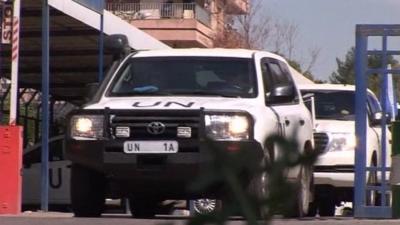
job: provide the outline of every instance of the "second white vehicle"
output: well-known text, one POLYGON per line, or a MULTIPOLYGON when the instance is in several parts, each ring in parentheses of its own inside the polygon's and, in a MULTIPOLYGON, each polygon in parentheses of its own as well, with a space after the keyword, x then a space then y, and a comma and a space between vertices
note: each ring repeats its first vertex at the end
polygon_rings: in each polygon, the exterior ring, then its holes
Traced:
MULTIPOLYGON (((331 84, 313 84, 311 85, 302 85, 300 88, 303 95, 310 94, 314 94, 316 120, 314 126, 315 127, 314 136, 315 144, 317 149, 321 154, 314 168, 315 189, 315 209, 318 209, 320 216, 333 216, 335 212, 335 206, 340 204, 341 201, 353 202, 354 174, 354 160, 356 143, 355 128, 355 86, 351 85, 331 84)), ((373 92, 368 89, 367 102, 368 113, 367 130, 367 166, 375 166, 380 165, 381 159, 381 126, 382 110, 379 102, 373 92)), ((378 199, 379 197, 377 192, 372 191, 367 193, 366 200, 368 205, 374 205, 379 204, 378 199)), ((368 185, 376 185, 380 182, 378 178, 378 172, 368 173, 367 180, 368 185)), ((386 141, 389 152, 389 137, 386 141)), ((390 134, 388 130, 388 138, 390 134)))

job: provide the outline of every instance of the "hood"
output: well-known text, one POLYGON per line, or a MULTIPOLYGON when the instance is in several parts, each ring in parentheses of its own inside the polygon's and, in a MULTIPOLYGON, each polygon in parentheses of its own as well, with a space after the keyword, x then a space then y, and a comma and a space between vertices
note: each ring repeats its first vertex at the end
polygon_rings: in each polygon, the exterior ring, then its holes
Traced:
POLYGON ((315 128, 316 132, 335 132, 340 133, 342 132, 355 133, 355 123, 354 121, 334 120, 323 120, 317 119, 315 123, 315 128))
POLYGON ((112 98, 104 99, 98 103, 86 106, 85 109, 103 109, 107 107, 111 109, 137 109, 141 110, 158 109, 172 110, 189 109, 198 109, 202 108, 219 110, 221 109, 238 110, 242 110, 251 111, 257 104, 257 99, 253 99, 214 97, 175 97, 170 96, 168 97, 134 97, 112 98))

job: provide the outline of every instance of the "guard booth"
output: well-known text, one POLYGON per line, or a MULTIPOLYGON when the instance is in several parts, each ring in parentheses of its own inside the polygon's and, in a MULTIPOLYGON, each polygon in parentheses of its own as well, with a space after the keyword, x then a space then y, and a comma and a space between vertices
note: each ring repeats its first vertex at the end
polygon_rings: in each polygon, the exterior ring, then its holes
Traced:
MULTIPOLYGON (((355 154, 355 178, 354 201, 354 216, 358 218, 392 218, 391 191, 389 180, 391 149, 389 142, 382 141, 378 166, 374 167, 367 166, 368 160, 366 156, 367 138, 366 134, 367 124, 367 112, 368 108, 367 103, 367 97, 368 77, 376 73, 380 78, 380 100, 383 110, 381 121, 382 131, 380 135, 381 140, 385 140, 391 135, 388 129, 389 112, 390 108, 397 107, 397 103, 388 104, 389 100, 393 95, 393 86, 390 86, 390 75, 400 74, 400 70, 388 68, 388 60, 389 56, 396 56, 400 55, 400 49, 394 50, 390 50, 394 42, 394 38, 400 38, 400 25, 356 25, 356 32, 355 67, 356 79, 356 97, 355 101, 356 111, 356 119, 355 123, 357 142, 355 154), (380 68, 372 68, 368 67, 368 56, 378 56, 381 61, 380 68), (374 205, 367 205, 366 198, 369 193, 375 193, 378 200, 374 205), (367 178, 369 173, 376 173, 378 176, 378 182, 374 185, 368 184, 367 178)), ((400 139, 399 133, 397 136, 393 136, 393 145, 394 140, 400 139)), ((400 168, 393 168, 400 171, 400 168)), ((394 202, 392 204, 400 204, 394 202)))

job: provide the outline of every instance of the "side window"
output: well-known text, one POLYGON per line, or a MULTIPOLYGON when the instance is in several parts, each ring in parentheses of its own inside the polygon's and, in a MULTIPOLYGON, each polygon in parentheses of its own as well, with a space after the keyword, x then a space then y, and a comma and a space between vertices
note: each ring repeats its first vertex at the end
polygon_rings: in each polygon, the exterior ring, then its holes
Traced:
MULTIPOLYGON (((283 75, 285 78, 288 84, 294 87, 296 86, 294 82, 290 71, 288 67, 284 62, 280 61, 279 62, 279 63, 283 73, 283 75)), ((298 102, 299 96, 297 91, 295 91, 294 94, 295 98, 295 102, 298 102)))
POLYGON ((269 96, 271 92, 272 86, 272 77, 270 71, 269 73, 268 63, 266 59, 263 59, 261 62, 261 67, 263 79, 263 83, 264 87, 265 96, 269 96))
POLYGON ((283 75, 287 81, 287 82, 292 84, 293 85, 294 85, 293 80, 291 76, 291 73, 287 65, 281 61, 279 61, 279 64, 282 70, 283 75))
POLYGON ((368 107, 368 116, 371 117, 376 113, 382 111, 379 101, 372 95, 368 93, 367 97, 368 107))
POLYGON ((289 85, 291 82, 290 78, 287 75, 282 68, 279 62, 279 61, 274 60, 270 60, 269 65, 269 66, 271 70, 272 77, 275 85, 289 85))
POLYGON ((284 87, 293 88, 293 96, 289 97, 290 96, 280 96, 273 101, 282 102, 292 102, 296 100, 298 96, 296 91, 294 91, 295 86, 290 75, 289 69, 286 64, 276 59, 266 58, 262 60, 262 69, 264 81, 264 85, 266 90, 266 97, 273 89, 273 87, 279 86, 284 87))

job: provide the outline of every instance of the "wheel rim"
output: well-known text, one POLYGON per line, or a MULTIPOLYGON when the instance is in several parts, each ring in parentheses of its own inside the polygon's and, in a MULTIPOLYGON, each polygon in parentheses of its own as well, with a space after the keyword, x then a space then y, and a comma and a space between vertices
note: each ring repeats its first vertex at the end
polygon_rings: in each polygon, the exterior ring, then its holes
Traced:
POLYGON ((217 200, 213 199, 198 199, 194 201, 193 207, 195 212, 199 214, 207 214, 211 213, 215 211, 217 206, 217 200))
MULTIPOLYGON (((377 201, 377 191, 375 190, 367 190, 366 197, 366 201, 367 205, 374 206, 376 206, 378 202, 377 201)), ((367 186, 377 186, 377 175, 376 171, 370 171, 368 177, 367 182, 367 186)), ((376 168, 376 161, 373 159, 372 158, 371 166, 376 168)))
POLYGON ((301 193, 299 197, 301 198, 301 207, 302 213, 306 213, 308 211, 309 203, 309 198, 310 182, 311 178, 310 177, 310 171, 304 168, 303 169, 303 173, 301 179, 301 193))
MULTIPOLYGON (((376 196, 377 194, 375 190, 367 190, 367 200, 366 198, 367 205, 375 206, 377 202, 376 201, 376 196)), ((368 182, 367 186, 376 186, 377 180, 377 176, 376 172, 370 172, 369 179, 368 177, 368 182)))
POLYGON ((263 199, 266 199, 268 196, 268 186, 267 188, 268 182, 268 177, 266 172, 264 172, 261 174, 260 181, 261 185, 260 190, 261 196, 259 196, 263 199))

